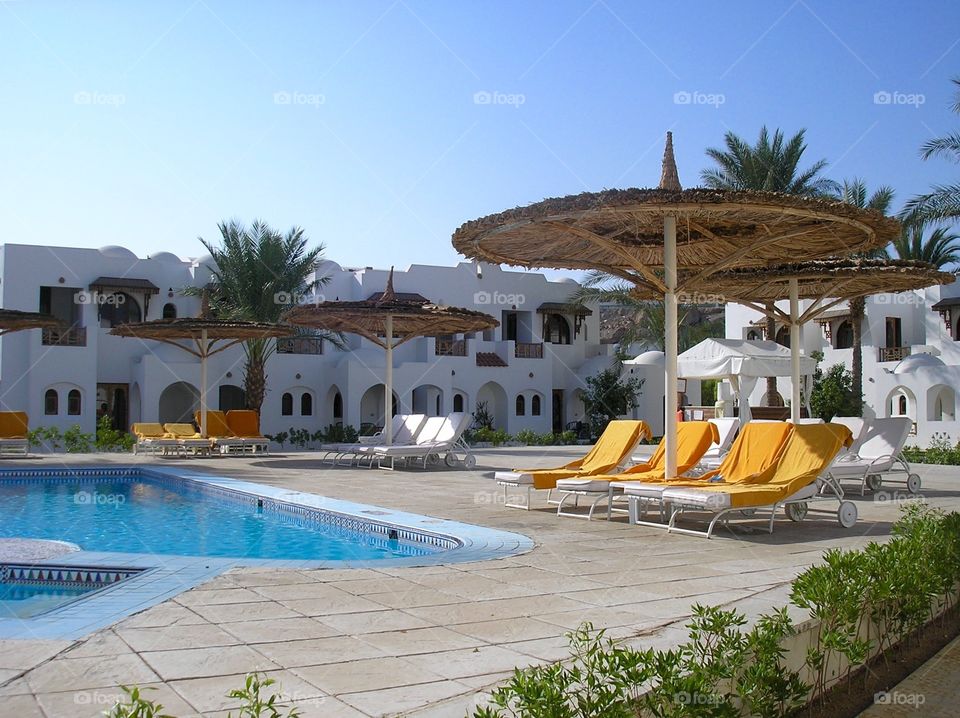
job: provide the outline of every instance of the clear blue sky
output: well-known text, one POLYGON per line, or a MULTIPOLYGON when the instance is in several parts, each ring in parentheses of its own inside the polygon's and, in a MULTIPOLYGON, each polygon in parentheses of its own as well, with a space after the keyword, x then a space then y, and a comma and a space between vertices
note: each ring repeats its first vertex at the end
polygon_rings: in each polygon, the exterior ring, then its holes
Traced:
POLYGON ((659 3, 610 0, 568 2, 474 1, 217 2, 210 0, 63 2, 0 0, 0 217, 4 231, 0 241, 76 246, 126 245, 141 255, 165 249, 187 257, 203 253, 196 237, 216 239, 218 220, 263 218, 279 229, 301 224, 313 241, 326 243, 328 257, 348 266, 456 262, 449 235, 468 219, 554 195, 657 183, 664 132, 673 130, 681 181, 692 187, 706 163, 703 148, 720 145, 727 129, 753 141, 761 125, 808 131, 808 160, 829 159, 828 176, 840 180, 857 176, 897 188, 896 206, 935 182, 956 181, 957 167, 941 160, 920 161, 917 147, 932 136, 960 129, 960 118, 950 112, 952 77, 960 76, 960 4, 953 2, 837 2, 659 3), (899 93, 887 105, 874 102, 877 92, 899 93))

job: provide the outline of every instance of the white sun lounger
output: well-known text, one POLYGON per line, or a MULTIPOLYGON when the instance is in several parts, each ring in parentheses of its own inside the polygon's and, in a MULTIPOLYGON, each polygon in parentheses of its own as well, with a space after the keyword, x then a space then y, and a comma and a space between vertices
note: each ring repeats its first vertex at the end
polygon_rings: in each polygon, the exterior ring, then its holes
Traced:
POLYGON ((869 424, 866 420, 861 417, 851 416, 843 417, 839 416, 835 416, 829 422, 846 426, 851 432, 854 438, 853 443, 849 448, 842 451, 839 458, 856 453, 859 449, 866 437, 867 431, 869 424))
POLYGON ((829 469, 829 473, 836 481, 851 480, 859 480, 862 496, 867 489, 876 490, 880 488, 883 482, 891 477, 902 477, 894 480, 899 483, 904 483, 909 492, 915 494, 920 490, 920 477, 911 471, 909 463, 903 458, 902 451, 912 425, 911 420, 907 417, 878 418, 868 422, 859 448, 840 457, 829 469))
POLYGON ((729 450, 736 436, 740 426, 740 418, 732 417, 708 419, 717 427, 720 439, 719 443, 711 445, 695 469, 690 473, 703 472, 715 469, 720 465, 723 457, 729 450))
POLYGON ((371 465, 375 460, 379 468, 394 468, 398 459, 408 464, 420 460, 425 468, 430 459, 444 455, 445 464, 450 467, 456 466, 460 461, 457 457, 457 453, 464 453, 462 463, 465 468, 473 468, 477 463, 468 446, 463 440, 463 435, 473 419, 469 414, 462 412, 455 412, 446 417, 429 417, 414 444, 403 445, 377 446, 364 447, 360 450, 363 455, 370 457, 371 465), (385 466, 385 460, 389 460, 389 466, 385 466))
MULTIPOLYGON (((384 433, 382 430, 372 435, 360 437, 358 442, 344 443, 322 444, 318 450, 325 452, 322 461, 332 456, 332 463, 336 464, 341 459, 349 456, 352 460, 363 455, 362 449, 382 443, 384 439, 384 433)), ((411 444, 416 442, 418 436, 425 424, 427 417, 422 414, 397 414, 392 417, 393 440, 395 444, 411 444)))

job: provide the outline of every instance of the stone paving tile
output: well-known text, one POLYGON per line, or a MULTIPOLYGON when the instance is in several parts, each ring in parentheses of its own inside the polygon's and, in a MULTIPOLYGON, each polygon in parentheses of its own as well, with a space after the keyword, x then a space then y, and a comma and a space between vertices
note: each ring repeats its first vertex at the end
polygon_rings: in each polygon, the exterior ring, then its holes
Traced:
MULTIPOLYGON (((117 687, 96 690, 44 693, 36 696, 47 718, 89 718, 102 717, 104 711, 109 709, 119 701, 126 701, 126 694, 117 687)), ((143 696, 148 699, 160 703, 163 707, 163 713, 175 716, 179 718, 196 713, 196 709, 186 701, 169 685, 162 683, 149 683, 140 685, 143 696)))
POLYGON ((11 670, 30 668, 59 654, 72 645, 73 641, 51 640, 0 640, 0 669, 11 670))
POLYGON ((102 656, 72 659, 66 658, 58 658, 38 666, 26 675, 27 682, 33 692, 40 693, 106 688, 113 688, 121 684, 139 684, 156 682, 160 677, 135 653, 113 656, 102 656))
POLYGON ((328 637, 336 635, 337 631, 317 620, 306 617, 267 620, 241 621, 224 624, 224 630, 240 642, 248 644, 328 637))
POLYGON ((143 652, 140 656, 166 681, 187 678, 213 676, 269 670, 279 668, 276 664, 246 645, 143 652))
POLYGON ((374 646, 387 655, 401 656, 466 648, 470 648, 483 645, 483 641, 443 627, 426 628, 376 633, 364 635, 361 640, 374 646))
POLYGON ((146 627, 184 625, 193 625, 205 622, 205 619, 193 611, 172 601, 168 601, 150 608, 140 613, 123 620, 118 625, 126 627, 146 627))
POLYGON ((539 660, 511 649, 498 646, 481 646, 473 648, 435 652, 408 656, 403 659, 420 668, 427 670, 449 679, 453 679, 507 670, 540 662, 539 660))
POLYGON ((516 617, 507 619, 455 624, 452 629, 459 633, 476 638, 485 642, 495 644, 538 639, 557 635, 557 627, 529 617, 516 617))
MULTIPOLYGON (((350 705, 371 715, 381 715, 387 707, 390 713, 404 713, 410 709, 422 706, 426 702, 442 701, 456 695, 472 693, 469 686, 453 681, 438 681, 438 682, 399 687, 373 691, 352 693, 344 695, 340 699, 350 705)), ((447 712, 448 716, 463 714, 447 712)))
POLYGON ((157 651, 178 649, 226 646, 243 642, 218 626, 204 623, 193 625, 187 631, 173 630, 167 627, 131 628, 119 628, 115 631, 125 644, 137 652, 157 651))
POLYGON ((177 596, 176 602, 186 607, 205 606, 223 604, 233 604, 263 601, 263 596, 247 588, 231 588, 208 590, 204 587, 190 590, 177 596))
MULTIPOLYGON (((228 698, 227 693, 234 689, 242 688, 246 677, 244 673, 169 681, 168 685, 197 711, 205 713, 236 708, 240 703, 239 699, 228 698)), ((322 697, 326 694, 290 671, 275 671, 264 671, 264 676, 274 680, 278 683, 267 690, 278 693, 283 700, 308 702, 312 699, 322 697)))
POLYGON ((402 630, 430 627, 433 623, 398 610, 380 610, 369 612, 362 612, 320 616, 316 619, 331 627, 340 633, 360 635, 385 631, 402 630))
POLYGON ((32 694, 5 697, 1 707, 4 715, 19 718, 47 718, 41 709, 37 700, 32 694))
POLYGON ((339 591, 337 596, 319 601, 311 598, 288 600, 279 600, 276 605, 291 611, 296 615, 315 617, 343 613, 356 613, 380 610, 384 610, 388 607, 369 599, 339 591))
POLYGON ((342 694, 364 692, 410 685, 433 683, 445 677, 441 674, 415 665, 408 660, 389 656, 385 657, 332 664, 301 667, 290 669, 297 675, 328 693, 342 698, 342 694))
POLYGON ((458 623, 469 623, 500 618, 511 618, 527 616, 543 612, 587 609, 588 605, 563 596, 554 595, 541 597, 534 600, 522 598, 483 600, 439 606, 431 606, 407 609, 407 613, 432 621, 438 625, 450 625, 458 623))
POLYGON ((354 636, 333 636, 335 637, 298 640, 291 640, 275 643, 264 643, 252 644, 252 648, 277 664, 287 667, 296 667, 345 662, 371 658, 384 657, 388 655, 367 640, 359 640, 354 636))
POLYGON ((194 610, 207 622, 215 624, 222 624, 239 621, 295 618, 302 615, 288 607, 272 601, 264 601, 255 603, 223 604, 195 606, 194 610))
POLYGON ((64 657, 71 658, 77 658, 108 655, 118 655, 130 652, 131 647, 120 638, 112 628, 95 634, 88 639, 74 646, 64 653, 64 657))

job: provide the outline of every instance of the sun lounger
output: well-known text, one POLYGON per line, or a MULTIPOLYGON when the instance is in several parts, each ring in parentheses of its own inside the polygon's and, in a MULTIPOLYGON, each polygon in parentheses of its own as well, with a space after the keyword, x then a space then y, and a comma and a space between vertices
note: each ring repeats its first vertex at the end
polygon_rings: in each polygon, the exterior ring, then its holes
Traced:
MULTIPOLYGON (((634 466, 618 474, 563 479, 557 480, 557 491, 563 495, 558 504, 557 515, 591 519, 597 505, 603 500, 607 499, 607 515, 608 521, 613 511, 614 494, 621 491, 623 483, 631 481, 656 481, 664 479, 666 468, 665 440, 662 440, 652 457, 646 462, 634 466), (587 514, 564 511, 564 503, 572 497, 576 507, 580 496, 594 497, 587 514), (612 482, 619 482, 615 488, 612 482)), ((719 443, 719 430, 714 424, 704 421, 679 423, 677 437, 677 476, 682 475, 697 465, 706 450, 713 444, 719 443)))
POLYGON ((694 478, 680 478, 668 481, 663 478, 648 478, 642 481, 617 482, 611 485, 611 491, 622 491, 621 499, 626 499, 631 523, 659 526, 663 523, 649 523, 640 519, 651 506, 656 507, 663 518, 663 494, 669 488, 688 487, 697 488, 712 483, 721 483, 725 485, 734 485, 751 481, 775 464, 786 441, 795 426, 786 422, 764 422, 750 421, 743 426, 718 468, 694 478))
POLYGON ((857 512, 855 504, 844 500, 842 490, 837 483, 824 474, 842 447, 853 440, 848 427, 834 424, 795 425, 774 465, 747 481, 734 485, 710 484, 699 487, 670 487, 663 492, 662 501, 671 507, 668 531, 710 538, 717 523, 721 521, 728 522, 732 514, 738 512, 748 516, 763 509, 770 512, 768 531, 772 533, 776 514, 782 507, 790 520, 801 521, 810 512, 835 514, 842 527, 849 528, 856 524, 857 512), (711 518, 706 531, 677 527, 677 520, 688 516, 690 511, 710 514, 711 518), (839 503, 836 510, 810 508, 810 503, 835 499, 839 503))
MULTIPOLYGON (((384 443, 384 436, 382 431, 372 435, 360 437, 359 442, 322 444, 318 450, 325 452, 322 461, 332 456, 332 463, 336 464, 341 458, 349 457, 353 458, 362 457, 364 448, 384 443)), ((393 445, 408 445, 416 443, 417 438, 425 424, 427 417, 422 414, 397 414, 392 417, 393 445)))
POLYGON ((876 490, 880 488, 883 482, 893 477, 901 477, 895 481, 904 483, 910 493, 917 493, 920 488, 920 477, 911 471, 911 467, 901 454, 912 424, 908 417, 877 418, 867 423, 859 448, 844 455, 834 462, 829 471, 831 476, 838 481, 858 479, 862 496, 866 489, 876 490))
MULTIPOLYGON (((226 415, 223 411, 215 410, 207 410, 207 420, 206 435, 211 441, 213 448, 222 454, 237 452, 243 453, 247 447, 246 441, 242 438, 237 436, 230 427, 227 421, 226 415)), ((196 411, 194 416, 197 427, 202 426, 200 411, 196 411)))
POLYGON ((709 422, 716 426, 719 434, 719 440, 710 446, 701 459, 696 469, 702 471, 707 471, 717 468, 730 448, 740 428, 740 419, 735 417, 709 419, 709 422))
POLYGON ((361 453, 371 458, 371 465, 375 460, 379 468, 387 468, 394 469, 397 459, 409 465, 418 460, 422 462, 424 469, 431 458, 439 459, 442 454, 446 465, 452 467, 460 463, 467 468, 473 468, 476 462, 475 458, 462 438, 464 433, 472 421, 472 416, 463 412, 455 412, 446 417, 429 417, 414 444, 365 447, 361 453), (457 453, 464 453, 464 460, 457 459, 457 453), (389 467, 384 466, 384 460, 389 460, 389 467))
POLYGON ((137 438, 133 450, 134 454, 143 453, 160 454, 165 455, 171 452, 178 453, 180 445, 178 439, 166 432, 162 424, 158 423, 138 422, 131 425, 131 433, 137 438))
POLYGON ((848 448, 843 450, 838 457, 839 460, 846 456, 857 452, 865 439, 869 425, 867 421, 861 417, 851 416, 846 417, 834 416, 829 423, 841 424, 849 428, 854 438, 852 445, 848 448))
POLYGON ((29 447, 28 437, 28 416, 25 412, 11 411, 0 411, 0 454, 6 453, 27 455, 29 447))
POLYGON ((203 437, 198 433, 193 425, 189 423, 168 423, 163 426, 166 433, 177 440, 178 447, 181 453, 185 454, 190 453, 195 455, 204 454, 209 454, 211 450, 211 439, 203 437))
POLYGON ((559 479, 598 475, 611 473, 626 462, 641 439, 651 437, 650 427, 644 421, 632 420, 614 420, 609 423, 591 450, 584 457, 557 468, 516 469, 512 471, 497 471, 491 476, 503 489, 505 507, 529 510, 532 490, 548 490, 547 503, 553 503, 550 497, 559 479), (510 489, 526 489, 526 503, 518 503, 511 500, 508 494, 510 489))
POLYGON ((250 449, 251 453, 269 453, 269 440, 260 432, 258 412, 251 410, 229 410, 225 414, 226 424, 235 436, 243 440, 243 449, 250 449))

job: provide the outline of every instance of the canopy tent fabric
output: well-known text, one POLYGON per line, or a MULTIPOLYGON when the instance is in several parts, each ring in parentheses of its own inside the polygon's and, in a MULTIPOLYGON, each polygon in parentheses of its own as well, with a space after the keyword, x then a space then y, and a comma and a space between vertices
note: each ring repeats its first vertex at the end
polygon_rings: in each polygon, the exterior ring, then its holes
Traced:
MULTIPOLYGON (((678 356, 678 376, 690 379, 728 379, 738 395, 741 422, 750 421, 749 397, 760 378, 768 377, 791 376, 791 350, 773 341, 723 339, 707 339, 678 356)), ((815 360, 803 355, 800 359, 801 375, 811 376, 816 368, 815 360)))

